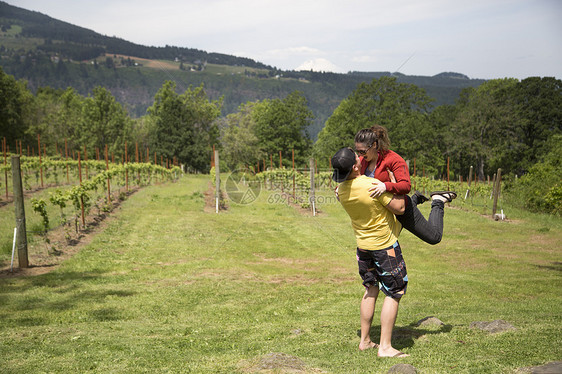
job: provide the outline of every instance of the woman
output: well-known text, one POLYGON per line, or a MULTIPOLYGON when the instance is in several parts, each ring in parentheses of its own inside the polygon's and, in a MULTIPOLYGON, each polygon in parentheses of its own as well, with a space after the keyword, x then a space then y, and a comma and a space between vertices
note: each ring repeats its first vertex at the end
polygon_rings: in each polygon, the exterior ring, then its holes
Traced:
POLYGON ((455 192, 449 191, 438 191, 431 193, 432 205, 431 212, 427 221, 417 207, 417 204, 421 204, 429 199, 416 191, 412 197, 407 195, 411 188, 410 177, 407 165, 403 158, 389 149, 390 142, 386 128, 376 125, 368 129, 360 130, 355 137, 355 149, 361 160, 361 173, 377 179, 370 190, 372 192, 371 196, 376 197, 387 191, 399 195, 405 195, 406 207, 404 214, 396 216, 404 228, 424 241, 430 244, 436 244, 441 241, 443 229, 444 203, 452 201, 457 196, 455 192))

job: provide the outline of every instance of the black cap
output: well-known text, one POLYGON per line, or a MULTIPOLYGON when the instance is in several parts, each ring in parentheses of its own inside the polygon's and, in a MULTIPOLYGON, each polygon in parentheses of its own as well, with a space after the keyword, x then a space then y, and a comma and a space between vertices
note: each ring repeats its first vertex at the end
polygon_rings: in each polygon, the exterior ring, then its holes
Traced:
POLYGON ((333 180, 339 183, 345 181, 351 172, 353 167, 356 163, 356 156, 355 152, 348 147, 338 150, 331 160, 332 168, 334 169, 332 177, 333 180))

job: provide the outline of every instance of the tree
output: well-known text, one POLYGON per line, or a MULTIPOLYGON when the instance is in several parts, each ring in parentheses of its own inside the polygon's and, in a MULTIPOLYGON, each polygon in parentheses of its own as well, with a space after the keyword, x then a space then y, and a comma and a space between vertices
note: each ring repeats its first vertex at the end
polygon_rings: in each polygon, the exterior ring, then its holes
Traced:
POLYGON ((223 159, 228 167, 232 170, 249 165, 254 165, 266 156, 260 149, 260 142, 255 133, 255 128, 256 124, 253 117, 253 110, 257 103, 250 103, 240 105, 238 112, 228 115, 224 121, 224 125, 221 129, 221 139, 223 159))
POLYGON ((307 165, 308 159, 310 155, 311 141, 305 129, 310 125, 313 118, 312 113, 308 107, 305 97, 300 92, 296 91, 291 93, 284 99, 278 99, 266 100, 256 103, 253 109, 253 119, 255 122, 255 135, 259 141, 260 149, 263 155, 276 155, 281 151, 283 162, 285 166, 291 166, 293 148, 295 153, 295 163, 299 165, 307 165))
POLYGON ((405 158, 413 158, 419 152, 424 150, 430 132, 427 117, 431 101, 423 89, 410 84, 398 83, 395 77, 383 77, 373 80, 369 83, 362 83, 345 99, 339 105, 327 121, 325 127, 321 130, 314 148, 315 155, 322 160, 328 160, 340 147, 353 146, 355 134, 361 129, 370 127, 375 124, 384 126, 388 129, 393 149, 405 158))
POLYGON ((37 92, 33 104, 31 123, 27 131, 29 137, 35 140, 37 137, 37 133, 41 135, 42 143, 46 145, 49 153, 53 155, 58 147, 59 152, 66 138, 70 147, 69 149, 81 150, 78 130, 82 121, 82 112, 83 98, 79 95, 71 88, 64 90, 58 90, 48 87, 40 87, 37 92))
MULTIPOLYGON (((435 108, 429 115, 429 122, 431 125, 431 133, 429 138, 431 142, 424 138, 426 149, 430 152, 423 152, 421 157, 417 159, 418 163, 423 169, 418 168, 417 174, 422 175, 424 168, 427 175, 432 175, 437 176, 446 175, 446 157, 452 156, 452 148, 448 141, 449 128, 456 118, 457 114, 457 106, 453 105, 443 105, 435 108), (437 158, 436 155, 443 155, 444 157, 437 158)), ((452 177, 456 176, 461 170, 459 166, 460 164, 458 159, 452 159, 451 167, 452 177)))
POLYGON ((458 104, 458 113, 448 135, 448 143, 452 145, 451 152, 455 159, 471 163, 461 165, 461 169, 468 170, 471 165, 475 167, 480 179, 484 179, 485 175, 501 167, 506 171, 512 169, 506 163, 514 158, 519 152, 514 123, 516 119, 513 103, 510 96, 518 82, 515 78, 491 80, 483 84, 476 89, 466 89, 462 94, 458 104))
POLYGON ((175 92, 176 86, 174 82, 166 81, 162 87, 155 96, 154 103, 148 110, 153 126, 151 130, 151 138, 153 142, 151 149, 171 160, 173 157, 177 157, 179 161, 194 170, 202 172, 209 172, 212 148, 213 144, 219 144, 219 132, 216 120, 220 115, 221 101, 209 101, 202 85, 194 90, 191 86, 183 94, 179 95, 175 92))
POLYGON ((93 91, 93 95, 85 99, 83 106, 83 118, 78 136, 79 146, 86 145, 88 149, 92 149, 98 148, 101 155, 107 144, 109 153, 119 156, 124 154, 124 143, 131 140, 131 134, 132 122, 123 107, 119 104, 108 90, 102 87, 96 87, 93 91))
POLYGON ((513 99, 517 114, 516 135, 520 144, 520 153, 516 158, 515 171, 520 175, 545 154, 550 152, 547 141, 553 136, 562 133, 562 81, 551 77, 540 78, 535 76, 524 80, 517 84, 513 93, 513 99))
POLYGON ((14 144, 16 140, 24 140, 26 132, 30 124, 30 115, 31 105, 33 101, 33 95, 28 90, 25 82, 21 81, 16 81, 14 77, 7 74, 0 67, 0 134, 6 137, 7 144, 14 144))
MULTIPOLYGON (((80 143, 80 134, 79 130, 84 120, 83 116, 84 97, 78 94, 73 88, 68 87, 59 98, 59 107, 58 118, 53 124, 55 128, 55 133, 57 137, 57 142, 62 142, 67 138, 72 146, 73 143, 76 147, 74 148, 85 145, 80 143)), ((89 152, 93 152, 92 148, 89 152)))

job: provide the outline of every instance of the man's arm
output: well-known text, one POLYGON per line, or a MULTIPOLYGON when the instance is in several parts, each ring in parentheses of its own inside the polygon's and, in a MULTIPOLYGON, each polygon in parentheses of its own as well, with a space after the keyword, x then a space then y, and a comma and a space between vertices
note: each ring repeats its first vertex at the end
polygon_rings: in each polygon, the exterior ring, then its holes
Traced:
POLYGON ((393 195, 392 199, 385 207, 394 214, 397 215, 401 215, 404 213, 405 209, 405 200, 404 195, 393 195))

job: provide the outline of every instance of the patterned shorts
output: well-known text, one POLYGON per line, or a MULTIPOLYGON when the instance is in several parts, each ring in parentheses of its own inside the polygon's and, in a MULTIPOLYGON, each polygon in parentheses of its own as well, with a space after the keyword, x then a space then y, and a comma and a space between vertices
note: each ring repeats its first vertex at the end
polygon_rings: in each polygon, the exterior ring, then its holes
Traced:
POLYGON ((371 286, 378 286, 384 294, 395 299, 400 298, 405 294, 408 281, 406 266, 399 243, 397 241, 393 246, 380 250, 364 250, 357 247, 357 258, 360 275, 363 281, 363 285, 367 288, 371 286))

